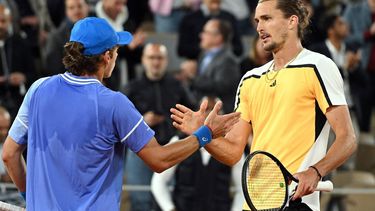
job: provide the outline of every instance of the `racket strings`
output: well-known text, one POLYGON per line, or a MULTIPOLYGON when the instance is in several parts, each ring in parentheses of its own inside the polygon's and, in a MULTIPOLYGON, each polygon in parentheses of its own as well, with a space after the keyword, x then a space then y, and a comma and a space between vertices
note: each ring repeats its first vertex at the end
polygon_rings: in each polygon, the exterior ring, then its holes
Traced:
POLYGON ((251 201, 257 210, 262 210, 267 211, 278 210, 283 204, 285 200, 286 186, 283 174, 280 169, 278 165, 270 158, 266 156, 260 154, 254 156, 250 161, 249 166, 247 170, 247 186, 251 201))

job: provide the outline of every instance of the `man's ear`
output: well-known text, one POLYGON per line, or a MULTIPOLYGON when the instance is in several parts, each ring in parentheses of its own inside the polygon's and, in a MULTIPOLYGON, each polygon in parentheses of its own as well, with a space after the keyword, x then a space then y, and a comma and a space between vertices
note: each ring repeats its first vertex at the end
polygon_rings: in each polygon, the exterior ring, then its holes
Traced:
POLYGON ((288 29, 291 30, 295 28, 298 28, 299 20, 298 16, 294 15, 293 15, 289 18, 288 29))
POLYGON ((105 52, 103 56, 104 63, 107 65, 111 59, 112 57, 109 50, 105 52))

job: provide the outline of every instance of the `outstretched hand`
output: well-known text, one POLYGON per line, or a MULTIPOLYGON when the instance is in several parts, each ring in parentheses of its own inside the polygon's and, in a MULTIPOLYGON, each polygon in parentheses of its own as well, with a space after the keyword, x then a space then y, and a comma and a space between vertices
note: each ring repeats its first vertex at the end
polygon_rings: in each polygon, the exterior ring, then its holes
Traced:
POLYGON ((172 118, 174 122, 172 123, 175 128, 188 135, 190 135, 201 126, 203 125, 207 115, 206 112, 208 104, 208 100, 203 100, 198 111, 195 112, 183 105, 179 104, 176 105, 176 108, 171 108, 170 111, 172 113, 171 118, 172 118))
POLYGON ((182 105, 178 104, 175 106, 177 107, 170 110, 172 114, 171 117, 174 120, 173 125, 179 130, 189 135, 190 135, 201 126, 204 124, 210 128, 212 132, 212 137, 215 138, 222 136, 224 136, 227 132, 231 130, 234 125, 239 121, 240 113, 238 112, 222 115, 219 114, 222 106, 222 101, 217 102, 211 112, 207 115, 207 109, 208 101, 204 100, 201 104, 199 110, 195 112, 188 108, 182 105))

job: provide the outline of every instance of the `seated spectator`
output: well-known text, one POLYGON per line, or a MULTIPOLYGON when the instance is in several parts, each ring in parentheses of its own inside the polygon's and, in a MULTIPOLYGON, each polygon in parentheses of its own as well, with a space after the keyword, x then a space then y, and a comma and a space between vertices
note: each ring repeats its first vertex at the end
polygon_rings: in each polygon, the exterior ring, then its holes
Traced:
POLYGON ((10 113, 12 118, 15 116, 18 109, 22 102, 24 94, 25 94, 28 87, 36 78, 36 72, 30 46, 29 46, 24 37, 17 33, 13 33, 11 29, 12 28, 11 21, 12 17, 8 8, 4 4, 0 4, 0 70, 0 105, 6 107, 10 113))
POLYGON ((232 50, 236 56, 242 56, 243 48, 240 35, 237 29, 237 22, 234 16, 228 12, 224 11, 220 9, 221 0, 203 0, 203 3, 198 11, 187 14, 183 19, 179 27, 178 50, 178 55, 190 59, 198 59, 201 49, 199 45, 200 41, 200 37, 199 35, 202 31, 205 24, 209 19, 216 18, 228 21, 232 27, 233 32, 229 40, 232 45, 232 50))
POLYGON ((178 31, 178 27, 183 17, 189 12, 197 10, 202 0, 171 0, 167 1, 163 0, 150 0, 149 3, 151 11, 153 12, 155 25, 155 29, 157 33, 175 33, 178 31))
POLYGON ((359 127, 360 133, 366 133, 366 125, 367 123, 364 111, 368 105, 365 105, 366 101, 368 85, 367 83, 366 76, 360 67, 361 58, 361 54, 356 45, 350 44, 346 44, 345 41, 349 35, 349 27, 346 21, 339 15, 332 14, 325 17, 324 25, 327 37, 326 41, 312 46, 311 49, 323 54, 332 59, 338 66, 344 80, 344 89, 347 101, 349 106, 356 116, 359 127))
POLYGON ((181 62, 179 71, 177 72, 175 76, 176 78, 177 79, 182 82, 182 83, 185 87, 189 88, 191 84, 190 83, 193 78, 197 75, 197 72, 198 64, 196 60, 192 60, 188 59, 181 62))
POLYGON ((234 15, 237 21, 237 25, 238 29, 237 29, 241 36, 246 35, 252 35, 256 33, 256 32, 251 21, 251 10, 250 6, 251 6, 247 1, 249 0, 222 0, 221 8, 226 11, 230 12, 233 16, 234 15))
POLYGON ((75 22, 88 16, 89 12, 89 7, 85 0, 65 0, 65 5, 66 17, 64 21, 60 25, 57 29, 52 31, 49 35, 46 42, 45 51, 44 62, 45 66, 43 69, 43 76, 50 76, 56 74, 66 72, 62 61, 64 49, 64 44, 68 41, 70 36, 70 32, 75 22))
POLYGON ((375 95, 375 44, 375 0, 365 0, 367 1, 353 2, 348 5, 343 16, 349 25, 350 33, 346 41, 351 44, 360 48, 361 55, 360 70, 365 76, 368 82, 367 84, 364 102, 362 111, 363 123, 360 125, 361 131, 358 142, 375 144, 374 134, 371 133, 371 119, 373 115, 373 110, 375 103, 374 97, 375 95))
POLYGON ((191 81, 191 89, 195 95, 196 99, 200 99, 204 96, 214 96, 220 98, 223 102, 223 109, 225 113, 233 112, 234 99, 238 83, 240 79, 240 74, 239 65, 228 46, 231 35, 231 26, 229 22, 219 19, 211 19, 205 24, 201 34, 201 40, 200 45, 202 52, 198 62, 198 69, 195 77, 191 81))
POLYGON ((119 54, 119 60, 125 60, 127 66, 117 65, 119 68, 113 72, 113 77, 112 77, 105 81, 106 85, 110 88, 114 90, 119 90, 123 86, 126 81, 121 81, 121 70, 127 71, 128 80, 132 80, 136 77, 135 70, 135 65, 139 63, 142 55, 143 46, 145 42, 145 38, 146 34, 141 28, 137 26, 135 22, 129 18, 129 12, 127 6, 127 0, 101 0, 96 3, 95 9, 95 13, 97 17, 101 18, 106 19, 115 30, 116 31, 121 31, 125 30, 131 32, 133 35, 133 41, 129 45, 120 47, 118 52, 119 54))

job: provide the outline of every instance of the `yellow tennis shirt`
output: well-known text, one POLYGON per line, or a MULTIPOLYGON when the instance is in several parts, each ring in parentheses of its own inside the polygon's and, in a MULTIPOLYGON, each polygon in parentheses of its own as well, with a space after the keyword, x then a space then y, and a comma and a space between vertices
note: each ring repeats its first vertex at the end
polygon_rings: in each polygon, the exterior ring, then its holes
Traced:
MULTIPOLYGON (((323 158, 326 153, 330 127, 325 116, 328 108, 334 105, 346 105, 343 86, 343 80, 337 67, 333 61, 321 54, 305 49, 286 67, 275 73, 269 70, 273 63, 272 61, 265 65, 247 72, 243 77, 238 87, 235 105, 235 110, 241 113, 241 118, 252 125, 253 133, 253 139, 251 147, 251 151, 261 150, 269 152, 278 158, 292 174, 306 169, 323 158)), ((307 204, 315 211, 319 210, 319 192, 301 198, 307 204)), ((243 210, 250 210, 246 202, 243 210)))

